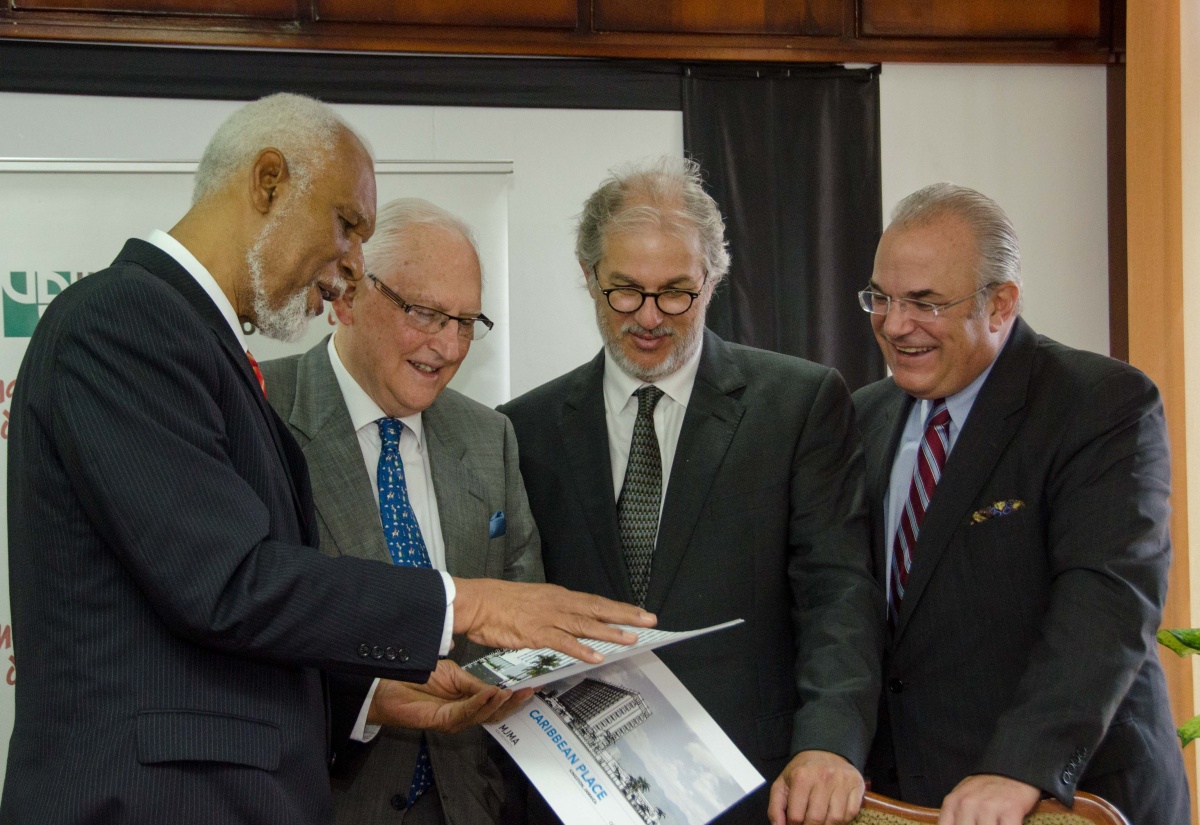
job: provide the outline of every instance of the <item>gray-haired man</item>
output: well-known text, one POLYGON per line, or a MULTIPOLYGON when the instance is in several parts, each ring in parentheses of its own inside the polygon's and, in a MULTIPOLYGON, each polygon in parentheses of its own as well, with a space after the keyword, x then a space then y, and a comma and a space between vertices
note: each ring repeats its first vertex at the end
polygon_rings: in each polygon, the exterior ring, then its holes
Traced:
POLYGON ((799 359, 726 343, 704 328, 705 310, 728 265, 723 221, 716 205, 702 189, 695 164, 668 158, 617 172, 587 200, 580 221, 576 247, 605 347, 593 361, 501 407, 516 427, 523 473, 542 540, 547 579, 570 587, 633 601, 659 612, 663 626, 678 631, 742 617, 746 624, 662 651, 662 658, 773 786, 758 792, 716 821, 725 824, 762 822, 770 812, 772 822, 846 822, 858 811, 864 787, 860 772, 875 723, 882 635, 882 599, 871 577, 861 458, 847 389, 835 371, 799 359))

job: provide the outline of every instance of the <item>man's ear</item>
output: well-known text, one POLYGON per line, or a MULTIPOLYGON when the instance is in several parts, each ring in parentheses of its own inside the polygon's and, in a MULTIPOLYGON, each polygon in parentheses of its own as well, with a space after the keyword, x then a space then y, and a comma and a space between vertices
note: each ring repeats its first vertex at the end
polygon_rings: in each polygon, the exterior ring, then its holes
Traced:
POLYGON ((996 332, 1003 328, 1012 318, 1015 314, 1019 298, 1020 288, 1015 282, 1005 282, 994 288, 990 301, 989 325, 992 331, 996 332))
POLYGON ((578 262, 584 276, 586 285, 593 298, 596 296, 597 280, 589 268, 584 261, 580 260, 578 262))
POLYGON ((361 278, 357 280, 347 280, 345 288, 341 296, 331 302, 331 307, 340 324, 348 326, 353 324, 353 317, 357 292, 366 280, 361 278))
POLYGON ((251 199, 256 210, 261 214, 266 215, 274 205, 275 201, 283 192, 289 177, 289 172, 286 160, 279 150, 270 147, 261 151, 251 168, 251 199))

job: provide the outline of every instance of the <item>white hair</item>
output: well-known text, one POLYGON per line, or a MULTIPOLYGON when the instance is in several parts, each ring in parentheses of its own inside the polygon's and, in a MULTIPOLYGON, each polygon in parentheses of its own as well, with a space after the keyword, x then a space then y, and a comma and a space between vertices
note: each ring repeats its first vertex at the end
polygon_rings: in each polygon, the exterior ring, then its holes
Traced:
POLYGON ((399 198, 391 201, 378 209, 374 234, 363 248, 366 270, 377 275, 387 273, 398 266, 398 257, 403 254, 405 242, 404 234, 408 229, 418 225, 434 226, 461 237, 469 244, 482 267, 479 251, 472 229, 463 220, 444 209, 426 200, 418 198, 399 198))
POLYGON ((192 200, 193 206, 221 190, 233 175, 247 167, 267 148, 275 148, 284 156, 293 185, 300 191, 306 190, 312 180, 312 172, 335 150, 339 138, 346 133, 359 137, 327 104, 312 98, 290 93, 278 93, 260 99, 241 107, 222 123, 206 147, 195 174, 192 200))
MULTIPOLYGON (((901 228, 924 226, 945 216, 957 216, 966 222, 975 240, 978 258, 975 276, 977 289, 1011 282, 1022 287, 1022 268, 1020 247, 1014 226, 1004 210, 992 199, 973 189, 947 182, 929 185, 905 197, 893 210, 891 223, 901 228)), ((976 297, 975 306, 978 311, 986 304, 987 295, 976 297)), ((1017 315, 1021 310, 1021 300, 1018 296, 1017 315)))

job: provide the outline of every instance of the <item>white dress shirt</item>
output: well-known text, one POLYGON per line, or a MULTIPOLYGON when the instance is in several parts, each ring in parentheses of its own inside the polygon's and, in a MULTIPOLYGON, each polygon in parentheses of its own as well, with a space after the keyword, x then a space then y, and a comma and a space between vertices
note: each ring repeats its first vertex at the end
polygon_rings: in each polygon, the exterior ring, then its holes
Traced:
POLYGON ((234 307, 212 275, 194 256, 191 252, 172 236, 160 230, 154 230, 144 239, 170 256, 191 275, 217 307, 238 341, 242 350, 247 350, 246 341, 234 307))
MULTIPOLYGON (((634 394, 640 388, 650 384, 627 374, 611 357, 606 348, 604 374, 602 384, 605 406, 610 460, 613 476, 614 498, 619 499, 629 459, 629 454, 639 402, 634 394)), ((662 494, 660 498, 660 519, 667 492, 669 478, 687 407, 693 388, 703 347, 701 343, 691 357, 675 372, 652 383, 664 392, 655 408, 653 416, 662 464, 662 494)))

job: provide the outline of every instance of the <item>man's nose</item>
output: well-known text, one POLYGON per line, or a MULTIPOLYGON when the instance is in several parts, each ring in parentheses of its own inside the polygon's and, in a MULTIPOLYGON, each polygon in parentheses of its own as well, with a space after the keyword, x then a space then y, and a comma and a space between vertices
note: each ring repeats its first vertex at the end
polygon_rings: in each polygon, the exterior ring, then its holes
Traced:
POLYGON ((346 253, 342 256, 339 262, 343 276, 350 282, 357 282, 362 278, 365 271, 365 261, 362 249, 362 241, 353 237, 350 242, 350 246, 346 253))
POLYGON ((651 295, 646 295, 642 305, 633 316, 640 326, 646 329, 653 329, 658 327, 663 321, 665 316, 658 307, 655 297, 651 295))
POLYGON ((446 361, 452 363, 458 361, 463 351, 463 347, 467 345, 459 331, 459 323, 451 318, 433 337, 433 349, 446 361))

